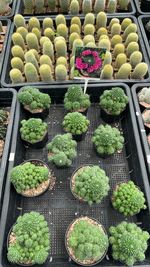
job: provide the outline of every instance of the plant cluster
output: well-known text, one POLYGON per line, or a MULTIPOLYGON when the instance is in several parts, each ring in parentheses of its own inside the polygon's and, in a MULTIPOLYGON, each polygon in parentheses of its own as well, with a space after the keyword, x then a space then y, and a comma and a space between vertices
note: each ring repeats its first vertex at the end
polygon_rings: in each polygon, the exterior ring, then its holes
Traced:
POLYGON ((30 109, 28 110, 36 110, 45 109, 49 108, 51 103, 51 99, 49 95, 44 93, 40 92, 40 90, 33 87, 27 86, 25 86, 22 91, 18 93, 18 98, 19 102, 25 106, 26 107, 30 109))
POLYGON ((77 220, 73 225, 72 229, 68 235, 68 245, 72 250, 72 257, 73 255, 77 262, 89 262, 87 263, 95 262, 102 258, 103 256, 106 252, 108 248, 108 237, 106 233, 104 231, 101 225, 99 225, 92 220, 86 217, 84 217, 77 219, 77 220))
POLYGON ((17 193, 21 193, 29 189, 36 188, 42 183, 47 180, 48 180, 49 176, 49 172, 48 168, 44 166, 40 166, 35 164, 31 162, 26 162, 28 163, 22 164, 17 166, 12 169, 10 175, 10 179, 16 189, 17 193))
POLYGON ((12 57, 11 64, 10 78, 13 84, 27 82, 32 83, 41 81, 45 83, 55 81, 53 80, 62 81, 74 78, 74 64, 76 48, 80 46, 105 48, 107 50, 103 65, 103 69, 100 76, 100 79, 143 79, 147 73, 148 67, 146 63, 142 62, 143 57, 138 42, 137 25, 129 18, 125 18, 122 22, 116 18, 112 18, 108 25, 106 13, 102 12, 97 13, 96 20, 93 13, 87 13, 83 23, 77 15, 70 20, 70 24, 68 27, 65 16, 61 15, 56 16, 55 21, 50 18, 45 18, 41 22, 37 17, 32 17, 26 22, 23 16, 18 14, 14 17, 15 31, 12 36, 12 40, 13 46, 11 50, 12 57))
POLYGON ((138 94, 139 102, 144 102, 149 105, 150 105, 150 87, 146 87, 142 88, 142 89, 138 94))
POLYGON ((11 9, 9 5, 11 4, 12 0, 0 0, 0 16, 4 16, 9 14, 11 10, 11 9))
POLYGON ((63 126, 65 131, 70 133, 74 135, 80 135, 86 132, 90 123, 90 122, 85 116, 78 112, 71 112, 73 113, 68 113, 64 118, 63 122, 63 126))
POLYGON ((71 111, 83 111, 90 107, 90 102, 89 95, 83 93, 82 87, 80 85, 76 85, 74 84, 70 86, 69 87, 65 95, 64 102, 65 109, 71 111))
POLYGON ((48 125, 40 119, 30 118, 30 119, 21 121, 21 125, 22 125, 20 129, 21 137, 24 140, 32 144, 37 143, 35 142, 41 141, 46 134, 47 132, 48 125))
POLYGON ((150 237, 148 232, 144 231, 139 227, 136 224, 132 223, 122 222, 115 227, 111 226, 109 230, 111 237, 110 235, 109 241, 112 246, 112 255, 115 260, 118 260, 129 266, 131 266, 138 261, 142 262, 145 258, 145 252, 148 246, 147 242, 150 237))
POLYGON ((146 125, 147 127, 149 123, 150 125, 150 110, 147 110, 147 109, 142 113, 142 117, 143 119, 145 124, 148 124, 146 125))
POLYGON ((132 216, 140 212, 141 209, 146 209, 145 200, 143 192, 131 181, 128 182, 119 184, 114 191, 112 197, 112 201, 113 207, 119 211, 119 212, 124 214, 124 216, 132 216))
POLYGON ((109 114, 114 115, 118 115, 122 113, 126 107, 126 106, 128 102, 128 97, 124 92, 122 88, 118 87, 115 87, 110 90, 105 90, 101 96, 100 97, 100 107, 104 110, 109 114))
POLYGON ((12 263, 19 264, 43 264, 46 260, 49 254, 50 246, 50 235, 48 225, 44 217, 44 216, 37 212, 31 211, 33 212, 27 213, 26 212, 23 216, 19 216, 17 220, 15 225, 13 227, 9 237, 9 243, 7 256, 8 260, 12 263))
POLYGON ((82 166, 74 175, 74 177, 72 177, 72 180, 74 180, 74 188, 72 187, 73 192, 79 197, 84 200, 88 202, 90 205, 94 203, 100 203, 104 197, 108 195, 109 188, 109 179, 106 175, 105 171, 98 166, 82 166))
POLYGON ((145 26, 146 29, 149 33, 150 31, 150 21, 148 21, 145 26))
POLYGON ((56 166, 60 167, 65 166, 69 166, 72 164, 72 160, 77 156, 76 147, 77 149, 77 144, 75 140, 72 140, 72 135, 68 133, 66 134, 60 135, 56 135, 52 140, 47 146, 48 152, 48 159, 49 161, 54 163, 56 166))
POLYGON ((92 141, 94 144, 99 155, 111 155, 120 150, 123 148, 124 140, 124 139, 120 131, 116 128, 109 125, 100 125, 95 131, 93 137, 92 136, 92 141))

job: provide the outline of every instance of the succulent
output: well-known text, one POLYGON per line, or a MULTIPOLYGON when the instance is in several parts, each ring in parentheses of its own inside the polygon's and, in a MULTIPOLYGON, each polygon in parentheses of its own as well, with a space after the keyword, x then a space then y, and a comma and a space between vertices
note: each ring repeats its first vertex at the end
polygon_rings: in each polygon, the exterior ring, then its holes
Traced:
POLYGON ((132 74, 131 73, 131 78, 134 79, 142 79, 147 73, 148 69, 148 65, 146 63, 142 62, 140 63, 138 63, 135 68, 132 74))
POLYGON ((86 14, 92 11, 92 1, 90 0, 83 0, 82 6, 82 10, 84 14, 86 14))
POLYGON ((45 10, 44 5, 44 0, 35 0, 35 13, 37 14, 44 13, 45 10))
POLYGON ((150 124, 150 111, 148 110, 146 110, 142 115, 143 119, 145 124, 150 124), (147 114, 145 117, 144 114, 147 114))
POLYGON ((130 25, 129 23, 129 27, 128 25, 123 34, 123 39, 126 40, 126 39, 130 33, 136 33, 137 31, 137 25, 135 23, 131 23, 130 25))
POLYGON ((23 83, 24 81, 22 74, 20 70, 16 68, 13 69, 9 72, 10 78, 12 82, 12 84, 23 83))
POLYGON ((39 80, 39 78, 37 70, 33 64, 29 62, 30 63, 26 63, 25 66, 24 70, 27 81, 28 82, 33 82, 31 83, 35 82, 38 82, 39 80))
MULTIPOLYGON (((123 43, 122 42, 122 37, 120 35, 116 34, 115 36, 114 34, 111 40, 111 47, 114 48, 115 46, 115 45, 123 43)), ((115 24, 114 23, 114 25, 115 25, 115 24)))
POLYGON ((31 32, 27 34, 26 37, 26 41, 29 49, 34 49, 38 51, 39 51, 39 46, 38 39, 36 35, 33 33, 31 32))
POLYGON ((63 13, 67 13, 69 8, 69 2, 71 1, 67 0, 59 0, 61 11, 63 13))
POLYGON ((108 114, 115 115, 119 115, 125 109, 128 102, 129 101, 128 98, 124 92, 122 88, 118 87, 115 87, 110 90, 105 90, 101 96, 100 97, 100 107, 105 110, 108 114))
POLYGON ((58 24, 62 24, 66 25, 66 20, 65 16, 60 14, 61 15, 57 15, 55 21, 56 22, 56 26, 60 25, 58 24))
POLYGON ((128 5, 130 1, 131 0, 118 0, 119 8, 122 10, 127 10, 128 5))
POLYGON ((25 28, 26 26, 25 20, 23 16, 20 14, 16 14, 14 17, 14 23, 16 27, 16 28, 23 27, 25 28))
POLYGON ((111 226, 109 230, 110 234, 109 241, 112 247, 112 255, 115 261, 116 260, 122 262, 128 266, 131 266, 138 261, 142 262, 145 258, 145 252, 148 246, 147 242, 150 237, 148 232, 144 231, 134 223, 128 223, 124 221, 123 221, 115 227, 111 226))
POLYGON ((110 13, 115 13, 116 11, 117 5, 117 1, 115 0, 109 0, 107 8, 107 12, 110 13))
POLYGON ((25 62, 28 63, 32 63, 37 70, 37 72, 39 68, 37 59, 36 58, 33 52, 29 50, 29 52, 28 50, 25 54, 25 62))
POLYGON ((10 9, 9 5, 11 4, 12 0, 0 0, 0 15, 3 16, 7 15, 7 12, 9 14, 10 13, 10 9))
POLYGON ((132 67, 131 66, 129 63, 125 63, 122 65, 121 66, 116 74, 116 79, 128 79, 131 72, 132 67))
POLYGON ((126 18, 122 21, 121 26, 122 31, 126 31, 125 30, 132 22, 132 20, 130 18, 126 18))
POLYGON ((87 262, 94 263, 101 259, 105 254, 107 252, 108 246, 108 237, 104 230, 102 226, 93 220, 87 217, 79 217, 73 224, 70 229, 70 230, 67 235, 67 245, 71 255, 77 262, 80 262, 85 264, 87 262))
POLYGON ((106 124, 105 126, 103 125, 101 125, 96 129, 92 138, 92 141, 94 144, 98 154, 101 155, 111 155, 115 153, 117 151, 122 150, 124 143, 124 139, 120 131, 116 128, 106 124))
POLYGON ((142 59, 142 53, 140 51, 136 51, 132 53, 130 57, 130 63, 133 69, 134 67, 135 69, 136 65, 140 64, 138 63, 141 63, 142 59))
POLYGON ((96 26, 98 30, 100 27, 105 27, 106 29, 107 21, 107 17, 105 13, 106 12, 99 12, 97 15, 96 22, 96 26))
POLYGON ((67 76, 67 70, 65 66, 61 64, 59 65, 57 65, 55 69, 56 80, 58 81, 62 81, 66 80, 67 76))
POLYGON ((103 66, 108 65, 106 64, 111 64, 112 62, 112 56, 111 52, 107 51, 106 52, 105 57, 103 62, 103 66))
POLYGON ((33 12, 34 4, 33 0, 23 0, 24 6, 24 13, 27 14, 32 14, 33 12))
MULTIPOLYGON (((93 13, 89 13, 85 15, 84 24, 84 26, 88 24, 93 24, 94 26, 95 21, 95 17, 93 13)), ((80 28, 81 28, 81 27, 79 24, 80 28)))
POLYGON ((54 12, 56 7, 56 0, 47 0, 48 6, 52 12, 54 12))
MULTIPOLYGON (((6 125, 0 125, 0 138, 1 142, 3 139, 4 141, 6 136, 7 130, 7 129, 6 125)), ((0 157, 2 155, 1 153, 0 157)))
POLYGON ((60 134, 55 136, 50 143, 49 142, 47 146, 48 152, 48 161, 53 162, 56 166, 60 167, 65 166, 67 167, 71 165, 72 164, 72 160, 77 156, 76 147, 77 149, 77 144, 75 140, 72 140, 72 135, 68 133, 66 134, 60 135, 60 134))
POLYGON ((106 64, 103 69, 101 73, 100 79, 112 79, 113 75, 113 68, 110 64, 106 64))
POLYGON ((16 33, 19 33, 23 38, 25 42, 26 40, 26 36, 28 33, 27 29, 24 27, 18 27, 16 31, 16 33))
POLYGON ((12 40, 14 45, 17 45, 20 46, 24 51, 25 47, 25 43, 23 38, 21 34, 16 32, 17 33, 13 33, 12 36, 12 40))
POLYGON ((101 203, 101 202, 105 196, 106 197, 110 188, 109 185, 109 179, 106 175, 105 171, 98 166, 94 165, 96 166, 84 166, 78 169, 74 174, 72 178, 72 190, 75 195, 81 199, 88 202, 89 206, 90 205, 94 203, 101 203))
POLYGON ((66 44, 63 40, 59 40, 55 43, 55 47, 57 58, 62 57, 67 57, 67 48, 66 44))
POLYGON ((90 123, 90 122, 85 116, 78 112, 71 112, 73 113, 69 113, 64 117, 63 124, 62 124, 65 131, 70 133, 74 135, 80 135, 86 132, 90 123))
POLYGON ((116 69, 120 69, 120 68, 123 64, 127 62, 127 57, 124 53, 120 53, 120 55, 119 53, 115 60, 115 67, 116 69))
POLYGON ((138 93, 138 97, 140 102, 144 102, 148 104, 150 104, 150 88, 149 87, 146 87, 142 88, 142 90, 138 93))
POLYGON ((31 111, 34 110, 45 109, 49 108, 51 103, 51 99, 49 95, 45 93, 40 92, 39 89, 32 87, 24 86, 26 87, 23 87, 21 92, 18 93, 18 98, 19 102, 25 106, 28 106, 31 111))
POLYGON ((51 69, 52 71, 53 67, 52 61, 50 57, 46 55, 42 55, 40 58, 40 66, 44 64, 47 64, 51 69))
MULTIPOLYGON (((44 17, 43 24, 43 30, 47 29, 48 28, 53 28, 53 20, 51 18, 47 17, 45 19, 44 17)), ((51 2, 53 2, 52 0, 51 2)))
POLYGON ((120 35, 121 31, 121 25, 118 23, 114 23, 111 28, 111 34, 112 36, 116 35, 120 35))
POLYGON ((94 8, 94 12, 97 14, 100 12, 105 10, 106 0, 100 0, 102 1, 96 0, 95 1, 94 8))
POLYGON ((50 66, 46 64, 42 64, 39 69, 40 76, 42 81, 47 83, 48 82, 52 81, 53 79, 52 75, 51 68, 50 66))
POLYGON ((0 125, 7 124, 8 114, 8 112, 4 109, 0 109, 0 125))
POLYGON ((79 3, 77 0, 72 0, 70 6, 70 11, 71 15, 78 15, 79 13, 79 8, 80 10, 79 3))
POLYGON ((40 40, 41 36, 41 31, 37 28, 33 28, 32 30, 32 34, 33 32, 37 37, 38 40, 40 40))
POLYGON ((136 51, 139 51, 139 46, 137 42, 130 42, 127 47, 126 52, 127 57, 130 58, 131 54, 136 51))
POLYGON ((43 264, 46 260, 49 254, 50 246, 50 235, 49 231, 48 224, 45 219, 44 216, 37 212, 33 211, 29 212, 31 213, 26 213, 23 215, 18 217, 16 223, 12 228, 12 232, 11 233, 14 237, 13 242, 9 242, 7 256, 9 262, 17 264, 43 264))
POLYGON ((119 54, 124 53, 125 49, 125 48, 124 44, 120 43, 118 44, 116 44, 113 51, 113 57, 116 58, 119 54))
POLYGON ((43 55, 45 55, 49 56, 52 61, 54 61, 54 50, 52 42, 49 40, 50 41, 45 41, 43 44, 43 55))
POLYGON ((66 94, 65 95, 64 101, 64 105, 66 109, 66 110, 73 111, 81 111, 86 109, 90 106, 90 102, 89 95, 83 93, 83 91, 80 85, 70 85, 68 89, 66 94))
POLYGON ((110 47, 111 45, 109 40, 108 39, 104 39, 104 38, 100 40, 98 44, 99 49, 100 48, 104 48, 108 51, 110 51, 110 47))
POLYGON ((57 27, 57 35, 60 36, 64 37, 66 39, 68 36, 68 27, 64 24, 59 24, 57 27))
POLYGON ((16 45, 14 46, 13 46, 11 50, 13 57, 19 57, 23 62, 24 60, 24 52, 22 48, 20 46, 16 45))
POLYGON ((28 30, 31 31, 32 31, 33 28, 38 28, 40 31, 40 22, 38 18, 36 17, 30 17, 28 24, 28 30))
POLYGON ((21 138, 27 142, 31 143, 32 144, 36 143, 42 140, 46 134, 47 132, 48 125, 40 119, 32 118, 28 119, 30 120, 22 120, 21 123, 20 134, 21 132, 21 138))
POLYGON ((138 42, 138 34, 136 33, 130 33, 126 39, 125 44, 126 48, 131 42, 138 42))
POLYGON ((120 25, 120 22, 118 18, 112 18, 110 21, 108 28, 110 32, 111 30, 111 28, 114 23, 119 23, 120 25))

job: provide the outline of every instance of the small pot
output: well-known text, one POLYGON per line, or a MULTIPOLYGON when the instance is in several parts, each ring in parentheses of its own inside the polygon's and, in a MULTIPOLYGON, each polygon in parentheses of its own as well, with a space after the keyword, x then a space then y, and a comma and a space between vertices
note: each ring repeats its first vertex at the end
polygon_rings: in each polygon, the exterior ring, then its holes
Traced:
POLYGON ((72 134, 73 139, 77 141, 83 141, 85 139, 86 133, 81 133, 83 134, 77 135, 72 134))
POLYGON ((144 12, 150 12, 150 1, 148 0, 141 0, 141 10, 144 12))
POLYGON ((38 141, 37 142, 33 144, 21 138, 24 143, 25 147, 31 147, 37 149, 43 148, 46 144, 48 140, 48 132, 46 132, 46 133, 42 140, 38 141))
POLYGON ((121 116, 122 114, 123 116, 124 111, 118 115, 112 115, 108 113, 103 109, 101 109, 100 112, 100 116, 104 122, 109 123, 107 124, 112 123, 118 121, 119 121, 119 120, 121 116))
POLYGON ((97 225, 101 228, 102 228, 105 234, 107 234, 107 233, 103 225, 95 219, 88 217, 80 217, 76 219, 72 221, 72 222, 68 227, 66 231, 65 238, 65 246, 68 254, 71 259, 78 264, 82 266, 93 266, 97 264, 102 261, 105 256, 106 256, 108 250, 107 248, 103 255, 100 259, 92 263, 86 263, 88 264, 80 262, 74 257, 73 252, 69 247, 68 241, 68 237, 70 232, 70 228, 74 225, 79 221, 82 219, 84 219, 88 221, 90 220, 92 224, 96 224, 97 225))
POLYGON ((25 109, 27 114, 29 115, 27 116, 31 116, 31 114, 33 118, 38 118, 45 119, 47 117, 49 113, 49 109, 48 108, 46 109, 32 110, 28 107, 30 106, 24 106, 24 110, 25 109))
POLYGON ((148 134, 150 131, 150 123, 148 123, 144 122, 144 119, 148 118, 149 116, 150 118, 150 110, 145 109, 143 113, 142 112, 142 116, 144 124, 146 131, 148 134))

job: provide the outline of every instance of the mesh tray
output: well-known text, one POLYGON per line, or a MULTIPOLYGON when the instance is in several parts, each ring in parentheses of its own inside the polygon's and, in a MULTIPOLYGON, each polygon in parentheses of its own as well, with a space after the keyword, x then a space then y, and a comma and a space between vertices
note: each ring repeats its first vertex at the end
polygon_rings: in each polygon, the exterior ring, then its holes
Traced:
POLYGON ((4 19, 0 17, 0 21, 2 22, 2 25, 6 27, 7 26, 6 34, 4 36, 3 48, 2 49, 0 52, 0 79, 1 77, 1 71, 4 58, 5 54, 6 46, 9 32, 10 28, 10 24, 11 24, 10 20, 4 19))
MULTIPOLYGON (((130 103, 126 110, 126 114, 119 122, 119 128, 123 131, 125 138, 125 147, 121 153, 116 153, 112 158, 106 159, 102 159, 96 155, 91 142, 91 137, 95 129, 102 121, 99 114, 100 112, 98 101, 99 101, 99 96, 105 89, 112 88, 112 85, 106 84, 100 85, 89 85, 88 92, 91 96, 92 106, 88 111, 87 115, 91 122, 91 124, 87 133, 85 140, 78 143, 78 156, 73 162, 71 168, 62 169, 58 169, 48 162, 48 164, 54 172, 57 179, 54 191, 49 191, 37 198, 29 199, 22 197, 16 193, 13 187, 10 183, 8 175, 7 180, 0 231, 1 231, 0 246, 0 266, 7 267, 11 266, 6 257, 7 250, 6 245, 7 235, 10 228, 18 216, 32 210, 35 210, 43 214, 48 222, 51 233, 52 243, 52 247, 50 253, 50 259, 43 266, 45 267, 56 266, 77 266, 69 258, 65 249, 65 231, 72 220, 82 215, 90 216, 98 220, 108 229, 110 225, 114 225, 120 222, 125 218, 112 208, 110 201, 110 197, 112 190, 117 183, 132 179, 144 191, 147 198, 147 201, 150 205, 150 191, 139 139, 130 92, 127 86, 122 84, 116 84, 123 88, 130 98, 130 103), (108 196, 103 200, 101 204, 90 207, 85 203, 80 204, 72 195, 70 189, 70 179, 73 171, 81 165, 88 164, 97 164, 105 170, 110 179, 111 191, 108 196)), ((26 113, 18 103, 16 114, 12 148, 11 153, 11 160, 8 173, 14 165, 20 164, 24 160, 34 158, 40 159, 47 162, 47 152, 46 148, 38 150, 34 149, 25 149, 20 139, 19 128, 20 120, 26 117, 26 113)), ((49 127, 49 140, 59 133, 63 133, 61 124, 64 116, 66 113, 62 104, 62 98, 67 88, 62 86, 57 88, 58 91, 56 95, 55 89, 44 86, 41 90, 50 94, 52 98, 53 103, 50 108, 50 114, 47 120, 49 127)), ((148 209, 138 215, 128 219, 128 221, 134 221, 144 229, 150 230, 150 218, 148 209)), ((109 252, 108 254, 98 266, 122 266, 121 264, 113 261, 109 252)), ((148 266, 150 263, 150 253, 147 252, 146 259, 143 265, 148 266)))

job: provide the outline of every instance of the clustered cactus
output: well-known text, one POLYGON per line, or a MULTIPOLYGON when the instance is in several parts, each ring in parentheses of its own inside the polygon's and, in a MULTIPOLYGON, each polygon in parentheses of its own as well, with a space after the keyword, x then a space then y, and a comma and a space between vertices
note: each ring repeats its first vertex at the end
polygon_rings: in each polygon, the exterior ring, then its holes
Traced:
POLYGON ((77 149, 77 144, 75 140, 72 140, 72 135, 68 133, 66 134, 60 135, 60 134, 55 136, 50 143, 49 142, 47 146, 48 152, 48 161, 53 162, 56 166, 61 167, 67 167, 71 165, 72 164, 72 160, 77 156, 76 147, 77 149))
POLYGON ((9 6, 12 2, 12 0, 0 0, 0 16, 4 16, 10 14, 11 10, 10 6, 9 6))
POLYGON ((74 135, 80 135, 84 133, 86 133, 87 130, 90 123, 90 122, 85 116, 78 112, 71 112, 73 113, 69 113, 64 117, 63 124, 62 124, 65 131, 70 133, 74 135))
POLYGON ((116 188, 113 193, 112 198, 112 203, 114 208, 116 209, 121 213, 122 213, 126 216, 132 216, 140 212, 141 209, 146 209, 145 200, 143 192, 131 181, 130 181, 126 183, 122 183, 116 186, 116 188))
POLYGON ((82 23, 79 17, 72 17, 69 27, 67 25, 65 16, 59 15, 56 17, 55 22, 50 18, 46 18, 42 21, 35 17, 31 17, 27 23, 19 13, 15 16, 14 21, 16 28, 16 32, 13 33, 12 38, 13 46, 11 51, 12 55, 10 76, 12 83, 35 82, 41 81, 45 83, 52 82, 53 80, 62 81, 74 78, 74 64, 76 47, 83 46, 105 48, 107 49, 106 58, 104 61, 104 66, 99 79, 142 79, 147 73, 148 67, 146 63, 142 62, 143 57, 138 42, 137 25, 129 18, 125 18, 122 22, 115 18, 112 19, 108 25, 107 20, 107 15, 102 11, 97 14, 96 21, 92 13, 86 14, 84 22, 82 23), (110 54, 110 49, 112 50, 110 54))
POLYGON ((109 232, 110 232, 110 236, 109 241, 112 247, 112 255, 114 259, 119 261, 127 265, 128 266, 133 266, 133 264, 139 261, 141 262, 144 261, 145 257, 145 252, 148 246, 148 240, 150 237, 148 232, 144 231, 134 223, 128 223, 124 221, 119 224, 115 227, 110 227, 109 232))
POLYGON ((21 129, 20 127, 21 138, 25 141, 29 143, 34 144, 42 140, 46 134, 47 132, 48 127, 47 123, 43 122, 41 119, 31 118, 27 120, 25 120, 25 119, 21 121, 21 129))
POLYGON ((96 166, 84 166, 78 169, 74 174, 72 178, 72 190, 73 192, 78 198, 88 202, 89 206, 90 205, 94 203, 100 203, 104 197, 108 195, 109 188, 109 179, 106 175, 105 171, 98 166, 94 165, 96 166))
POLYGON ((10 262, 14 264, 43 264, 46 260, 49 254, 50 246, 50 235, 48 226, 47 222, 44 217, 44 216, 37 212, 31 211, 33 212, 27 213, 23 215, 18 217, 16 223, 12 228, 12 230, 9 237, 9 241, 7 257, 9 261, 10 262))
POLYGON ((128 97, 124 92, 122 88, 118 87, 115 87, 110 90, 105 90, 101 96, 100 97, 100 107, 104 110, 109 114, 114 115, 118 115, 122 113, 126 107, 126 106, 128 102, 128 97))
POLYGON ((145 87, 143 88, 142 89, 138 94, 139 101, 141 104, 142 102, 145 107, 145 103, 147 107, 150 106, 150 88, 149 87, 145 87))
POLYGON ((149 128, 150 128, 149 123, 150 125, 150 110, 146 109, 142 114, 142 117, 145 125, 149 128))

